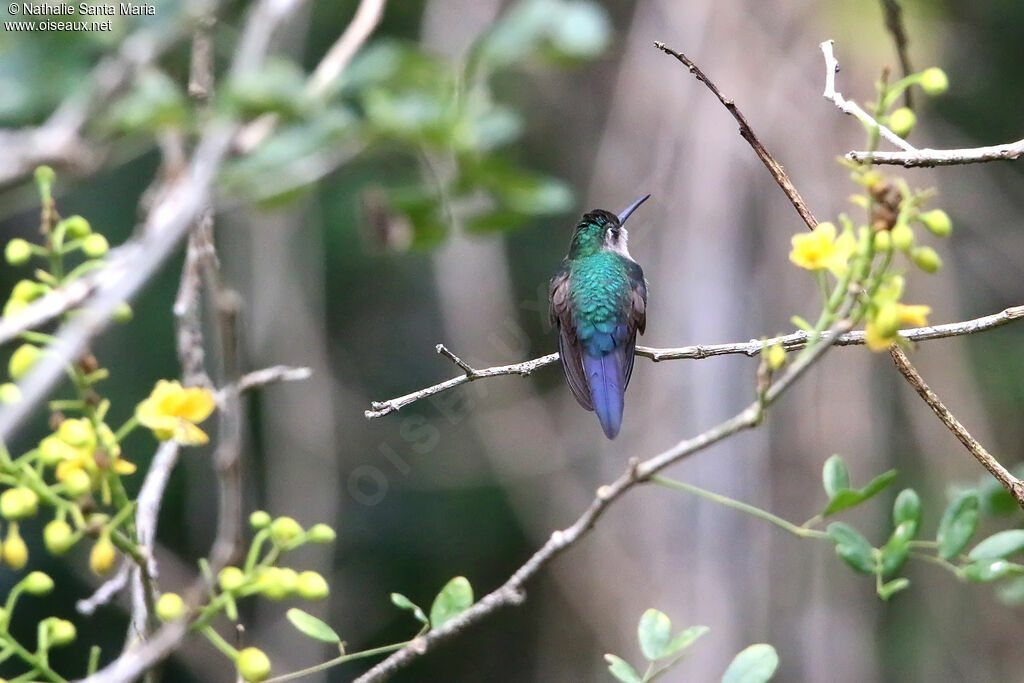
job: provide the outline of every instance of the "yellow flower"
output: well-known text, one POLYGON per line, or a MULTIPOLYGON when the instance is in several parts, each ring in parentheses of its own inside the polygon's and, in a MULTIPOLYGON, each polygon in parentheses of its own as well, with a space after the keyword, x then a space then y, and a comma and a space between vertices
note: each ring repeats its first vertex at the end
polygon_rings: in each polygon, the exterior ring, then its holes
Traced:
POLYGON ((197 425, 211 414, 215 406, 213 394, 208 389, 196 387, 183 388, 178 381, 159 380, 150 396, 139 404, 136 409, 136 416, 140 423, 153 431, 155 437, 161 441, 171 439, 183 445, 198 445, 208 443, 209 437, 197 425))
MULTIPOLYGON (((96 453, 98 436, 108 460, 100 459, 103 467, 111 469, 120 474, 132 474, 136 469, 135 465, 120 458, 121 450, 108 426, 103 422, 97 431, 90 421, 84 418, 63 420, 56 433, 45 438, 40 445, 41 456, 45 464, 56 464, 56 476, 59 481, 66 483, 74 471, 81 470, 91 478, 98 473, 100 467, 96 453)), ((81 476, 76 484, 81 485, 81 476)))
POLYGON ((895 303, 895 310, 898 323, 895 327, 889 323, 879 320, 880 316, 868 322, 865 329, 865 342, 870 350, 878 352, 888 350, 891 345, 899 341, 898 329, 906 325, 917 327, 925 326, 928 324, 926 316, 930 314, 931 308, 926 305, 907 305, 900 303, 895 303))
POLYGON ((819 224, 812 232, 796 234, 792 238, 792 250, 789 255, 790 260, 799 267, 814 271, 827 269, 839 276, 846 272, 849 259, 857 245, 851 232, 845 231, 837 237, 837 230, 835 225, 829 222, 819 224))

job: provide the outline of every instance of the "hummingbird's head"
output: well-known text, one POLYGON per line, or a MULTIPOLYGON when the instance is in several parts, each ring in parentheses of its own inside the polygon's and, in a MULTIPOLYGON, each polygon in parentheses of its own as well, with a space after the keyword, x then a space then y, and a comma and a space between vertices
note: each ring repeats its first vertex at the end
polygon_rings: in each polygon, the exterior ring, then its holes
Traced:
POLYGON ((637 200, 621 213, 617 215, 602 209, 596 209, 586 213, 577 225, 570 245, 569 258, 585 257, 601 251, 613 251, 629 258, 628 247, 628 233, 623 224, 637 207, 649 198, 649 194, 637 200))

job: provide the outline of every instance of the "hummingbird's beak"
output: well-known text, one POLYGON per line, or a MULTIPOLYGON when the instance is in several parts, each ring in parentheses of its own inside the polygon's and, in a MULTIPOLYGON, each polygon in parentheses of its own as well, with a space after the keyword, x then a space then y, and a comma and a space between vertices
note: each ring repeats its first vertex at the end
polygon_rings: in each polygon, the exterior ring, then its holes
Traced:
POLYGON ((618 218, 620 225, 625 223, 629 216, 644 202, 652 195, 646 194, 634 202, 622 212, 618 216, 618 218))

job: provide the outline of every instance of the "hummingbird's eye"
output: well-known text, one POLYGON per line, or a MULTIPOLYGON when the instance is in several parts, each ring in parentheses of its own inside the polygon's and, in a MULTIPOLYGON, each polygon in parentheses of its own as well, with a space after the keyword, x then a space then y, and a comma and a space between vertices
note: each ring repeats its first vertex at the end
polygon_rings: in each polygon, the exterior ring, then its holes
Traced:
POLYGON ((620 236, 620 228, 618 227, 614 227, 609 230, 613 239, 618 240, 620 236))

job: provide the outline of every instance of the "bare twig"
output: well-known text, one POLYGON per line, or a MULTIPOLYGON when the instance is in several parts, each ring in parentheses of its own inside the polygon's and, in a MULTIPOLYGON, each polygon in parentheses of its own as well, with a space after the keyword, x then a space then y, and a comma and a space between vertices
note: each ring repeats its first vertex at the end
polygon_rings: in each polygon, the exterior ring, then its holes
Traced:
POLYGON ((875 164, 900 165, 907 167, 931 167, 972 164, 1003 160, 1015 160, 1024 155, 1024 138, 1014 142, 984 147, 953 149, 938 149, 926 148, 903 152, 875 152, 871 154, 865 151, 851 151, 845 156, 851 160, 863 163, 869 156, 875 164))
POLYGON ((904 351, 897 346, 893 346, 889 351, 896 366, 907 381, 945 425, 978 461, 987 470, 993 475, 1022 508, 1024 508, 1024 482, 1013 475, 994 458, 963 426, 926 383, 908 359, 904 351))
MULTIPOLYGON (((392 399, 372 403, 370 409, 363 414, 369 419, 383 417, 410 404, 469 382, 498 376, 515 375, 527 376, 537 369, 555 363, 558 359, 557 352, 519 363, 480 369, 471 368, 463 374, 429 387, 392 399)), ((780 344, 787 351, 799 350, 806 345, 811 333, 799 331, 782 336, 745 342, 687 346, 672 348, 656 348, 637 346, 636 353, 657 362, 666 360, 701 359, 722 355, 741 354, 753 357, 761 353, 764 348, 780 344)), ((910 341, 918 342, 966 335, 1000 326, 1024 317, 1024 305, 1007 308, 1002 312, 966 321, 908 329, 899 332, 900 336, 910 341)), ((841 334, 835 341, 836 347, 864 344, 865 334, 862 330, 841 334)))
MULTIPOLYGON (((903 9, 897 0, 880 0, 885 20, 886 27, 893 39, 903 76, 905 77, 912 73, 913 69, 910 61, 908 47, 909 43, 903 20, 903 9)), ((905 105, 909 108, 913 108, 912 90, 908 88, 903 92, 905 105)))
MULTIPOLYGON (((324 96, 336 82, 357 51, 366 41, 378 25, 382 16, 386 0, 361 0, 353 19, 338 39, 331 47, 316 68, 306 84, 306 93, 312 96, 324 96)), ((278 117, 271 113, 260 117, 242 129, 235 142, 236 148, 242 152, 250 151, 259 145, 272 133, 278 122, 278 117)))
MULTIPOLYGON (((95 292, 103 278, 101 273, 93 273, 82 278, 74 280, 63 287, 51 291, 41 298, 33 302, 18 314, 0 319, 0 345, 13 339, 23 332, 42 326, 83 303, 95 292)), ((115 252, 110 256, 116 256, 115 252)))
POLYGON ((818 223, 803 199, 781 166, 764 147, 733 100, 725 97, 699 67, 683 54, 672 49, 661 42, 655 42, 654 47, 674 57, 688 68, 690 72, 714 94, 739 124, 741 136, 747 141, 764 164, 806 224, 813 230, 818 223))
POLYGON ((882 137, 901 149, 908 152, 917 152, 916 148, 885 126, 879 123, 854 101, 845 99, 841 93, 836 90, 835 83, 836 74, 839 69, 839 64, 833 53, 833 40, 826 40, 819 45, 824 56, 826 65, 826 79, 823 97, 831 101, 843 112, 854 116, 860 120, 866 127, 878 129, 882 137))
POLYGON ((108 603, 127 586, 134 564, 130 558, 125 558, 114 576, 99 586, 90 597, 76 601, 75 608, 81 615, 90 616, 100 607, 108 603))

